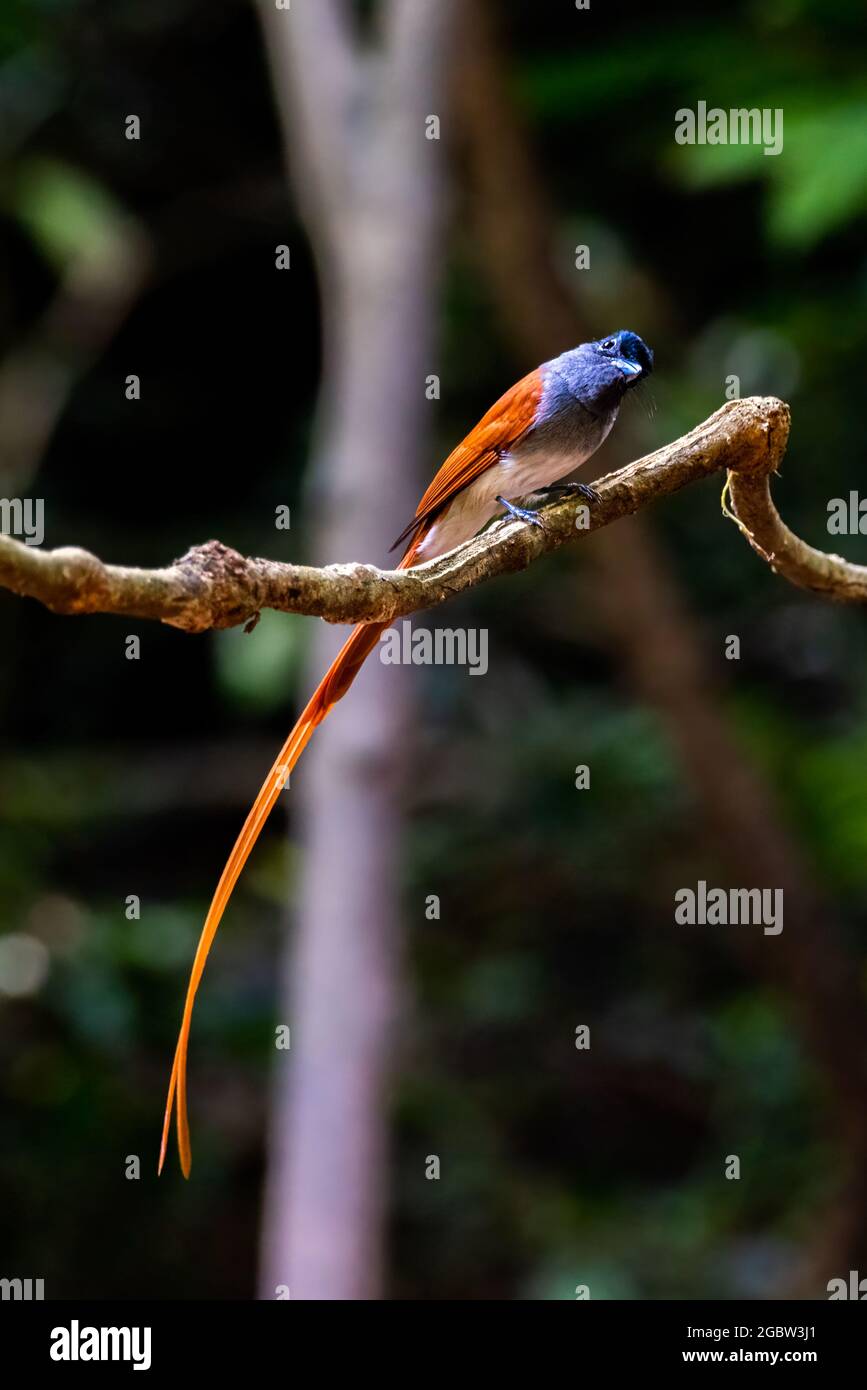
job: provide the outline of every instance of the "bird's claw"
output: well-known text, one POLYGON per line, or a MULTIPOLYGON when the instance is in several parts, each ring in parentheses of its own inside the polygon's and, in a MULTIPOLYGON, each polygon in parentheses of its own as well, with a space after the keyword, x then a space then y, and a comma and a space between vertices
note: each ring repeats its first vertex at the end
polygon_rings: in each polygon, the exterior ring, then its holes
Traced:
POLYGON ((539 512, 517 506, 510 502, 502 496, 499 495, 494 499, 504 507, 509 517, 544 529, 544 523, 539 512))
POLYGON ((600 495, 593 487, 585 483, 571 481, 547 486, 537 490, 547 496, 577 494, 582 496, 591 502, 598 503, 601 499, 600 495))

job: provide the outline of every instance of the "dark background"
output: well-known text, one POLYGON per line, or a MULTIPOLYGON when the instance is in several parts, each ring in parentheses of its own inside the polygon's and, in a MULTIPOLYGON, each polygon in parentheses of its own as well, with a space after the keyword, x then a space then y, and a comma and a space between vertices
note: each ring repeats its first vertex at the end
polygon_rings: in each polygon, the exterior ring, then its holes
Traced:
MULTIPOLYGON (((628 646, 663 672, 675 657, 648 632, 609 641, 594 541, 464 596, 442 621, 489 628, 492 674, 479 681, 452 667, 418 672, 420 743, 403 855, 409 1012, 393 1095, 388 1292, 397 1298, 570 1297, 579 1280, 603 1298, 824 1296, 824 1279, 867 1257, 867 1201, 850 1169, 857 1165, 867 1018, 802 996, 776 964, 796 932, 674 926, 673 891, 698 880, 755 885, 732 874, 706 803, 731 770, 721 761, 698 796, 665 715, 635 680, 628 646), (448 1134, 454 1158, 447 1193, 417 1180, 420 1162, 448 1134), (430 890, 442 895, 443 919, 429 923, 418 906, 430 890), (573 789, 575 764, 590 763, 595 796, 573 789), (590 1054, 573 1049, 577 1024, 593 1028, 590 1054), (723 1180, 727 1154, 741 1156, 742 1181, 723 1180)), ((250 1297, 254 1290, 275 969, 296 858, 275 817, 232 904, 197 1011, 193 1061, 198 1158, 194 1183, 154 1173, 165 1080, 189 961, 214 878, 302 694, 296 679, 312 622, 267 614, 255 633, 198 637, 113 617, 73 620, 0 595, 0 928, 14 939, 0 957, 0 1274, 43 1277, 50 1297, 250 1297), (123 916, 129 893, 148 903, 140 923, 123 916), (125 1180, 125 1155, 142 1155, 142 1181, 125 1180), (141 636, 142 660, 125 660, 125 637, 141 636)), ((305 471, 320 367, 318 298, 311 254, 289 193, 257 21, 245 3, 28 3, 7 3, 0 21, 0 388, 28 365, 42 410, 63 390, 45 446, 14 473, 14 416, 0 416, 0 493, 46 498, 46 545, 83 544, 110 561, 157 566, 213 535, 241 551, 307 559, 305 471), (81 295, 84 284, 129 303, 105 329, 81 295), (112 246, 146 245, 149 267, 111 272, 112 246), (146 139, 123 139, 126 113, 140 113, 146 139), (293 246, 291 273, 274 272, 276 243, 293 246), (292 507, 292 531, 274 532, 277 505, 292 507), (142 400, 124 400, 128 373, 141 374, 142 400)), ((813 544, 867 561, 864 537, 827 537, 827 501, 862 485, 867 337, 867 37, 856 1, 594 6, 577 24, 569 2, 495 6, 507 93, 547 199, 554 267, 589 334, 630 326, 653 342, 657 370, 643 401, 627 402, 628 439, 645 451, 685 432, 722 403, 726 375, 739 373, 742 395, 778 393, 792 405, 792 437, 775 498, 788 523, 813 544), (674 110, 697 103, 785 108, 785 153, 675 145, 674 110), (586 283, 573 267, 574 245, 588 241, 594 258, 586 283)), ((659 504, 648 519, 705 672, 698 684, 769 798, 773 821, 817 905, 803 929, 809 952, 863 1009, 867 915, 867 671, 863 615, 788 588, 720 516, 718 480, 659 504), (740 636, 741 660, 724 660, 728 635, 740 636)), ((533 357, 507 332, 463 210, 472 193, 456 136, 438 362, 443 399, 431 408, 429 471, 533 357)))

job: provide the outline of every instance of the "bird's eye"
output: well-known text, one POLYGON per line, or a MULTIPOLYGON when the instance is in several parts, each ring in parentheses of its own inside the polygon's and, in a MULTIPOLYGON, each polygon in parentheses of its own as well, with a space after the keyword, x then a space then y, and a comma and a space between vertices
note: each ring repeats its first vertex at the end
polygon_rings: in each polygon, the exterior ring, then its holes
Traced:
POLYGON ((612 351, 615 347, 615 340, 612 338, 608 338, 602 342, 601 347, 603 351, 612 351))

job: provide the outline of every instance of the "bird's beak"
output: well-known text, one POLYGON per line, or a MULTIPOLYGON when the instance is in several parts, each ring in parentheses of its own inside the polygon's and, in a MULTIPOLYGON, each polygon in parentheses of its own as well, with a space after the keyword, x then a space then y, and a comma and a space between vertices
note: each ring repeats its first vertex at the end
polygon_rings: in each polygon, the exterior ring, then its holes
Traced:
POLYGON ((640 375, 643 369, 637 364, 626 359, 620 358, 614 360, 613 364, 622 372, 625 377, 630 378, 640 375))

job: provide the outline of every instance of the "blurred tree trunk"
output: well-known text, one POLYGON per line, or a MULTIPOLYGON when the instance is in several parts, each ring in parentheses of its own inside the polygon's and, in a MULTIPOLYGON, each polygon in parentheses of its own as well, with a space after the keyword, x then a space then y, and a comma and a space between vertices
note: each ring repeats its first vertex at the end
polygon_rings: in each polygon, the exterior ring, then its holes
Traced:
MULTIPOLYGON (((379 563, 414 509, 431 431, 424 377, 433 369, 442 197, 438 140, 425 138, 426 117, 442 114, 441 79, 451 17, 451 1, 397 0, 381 7, 374 44, 359 51, 342 4, 324 0, 282 12, 263 0, 262 17, 288 155, 320 270, 325 346, 317 447, 311 464, 320 532, 316 549, 318 561, 360 556, 379 563)), ((305 848, 296 937, 284 968, 282 1019, 291 1025, 292 1049, 275 1072, 263 1230, 261 1288, 264 1298, 288 1284, 292 1298, 359 1299, 379 1297, 382 1283, 382 1232, 387 1173, 385 1112, 399 956, 400 786, 408 755, 406 671, 378 663, 375 653, 350 694, 316 735, 298 774, 305 848)), ((318 679, 346 633, 319 628, 308 683, 318 679)))

